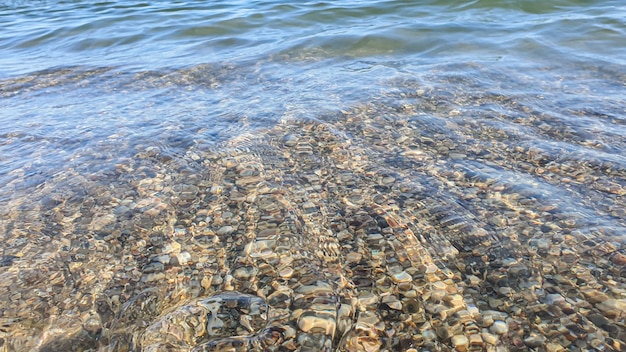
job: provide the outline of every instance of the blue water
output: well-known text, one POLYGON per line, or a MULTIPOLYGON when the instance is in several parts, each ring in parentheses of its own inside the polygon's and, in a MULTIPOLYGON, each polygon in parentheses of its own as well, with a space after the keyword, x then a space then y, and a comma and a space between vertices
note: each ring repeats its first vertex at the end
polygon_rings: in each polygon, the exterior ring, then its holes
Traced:
MULTIPOLYGON (((369 106, 375 111, 396 111, 388 116, 391 127, 404 119, 407 126, 421 130, 421 138, 465 143, 480 142, 490 153, 477 151, 474 160, 450 159, 447 151, 432 152, 449 167, 496 180, 549 206, 562 204, 562 214, 575 214, 581 231, 601 237, 621 249, 626 239, 625 207, 626 179, 626 3, 617 0, 539 1, 530 0, 328 1, 93 1, 1 0, 0 5, 0 228, 4 245, 1 270, 9 277, 13 257, 40 263, 47 255, 47 241, 28 243, 19 238, 38 235, 62 220, 27 216, 47 212, 45 200, 56 189, 81 189, 95 179, 94 194, 117 188, 113 176, 122 164, 153 148, 182 163, 193 153, 240 143, 251 135, 262 135, 280 125, 310 121, 328 126, 359 152, 376 160, 379 148, 358 139, 356 130, 342 124, 342 118, 369 106), (548 176, 555 164, 567 170, 548 176), (521 165, 531 165, 534 171, 525 170, 521 165)), ((411 166, 379 160, 379 167, 413 176, 411 166)), ((458 195, 425 180, 423 186, 453 198, 458 195)), ((34 346, 25 326, 23 351, 34 346)), ((365 126, 380 116, 366 113, 365 126)), ((46 329, 35 327, 33 336, 46 329)), ((200 173, 191 163, 185 167, 200 173)))
MULTIPOLYGON (((393 79, 417 78, 427 85, 445 87, 451 75, 468 84, 460 91, 493 91, 499 94, 530 99, 537 110, 563 109, 569 106, 596 109, 597 113, 615 116, 618 125, 600 123, 602 132, 623 137, 624 44, 626 8, 620 1, 429 1, 417 3, 402 1, 304 2, 257 1, 253 2, 185 2, 6 1, 1 4, 0 68, 2 107, 0 135, 28 133, 62 143, 54 152, 71 153, 74 148, 104 141, 112 126, 129 132, 133 139, 157 137, 169 125, 181 126, 183 133, 212 124, 207 140, 222 140, 238 133, 244 118, 252 127, 271 124, 285 117, 309 118, 371 99, 374 95, 394 89, 393 79), (541 95, 547 99, 540 102, 534 98, 541 95)), ((0 179, 30 160, 39 144, 19 139, 0 150, 6 159, 0 172, 0 179)), ((51 163, 64 162, 60 157, 48 156, 51 163)), ((568 118, 567 125, 580 123, 568 118)))
POLYGON ((257 62, 261 60, 353 60, 357 58, 416 64, 485 60, 489 61, 586 60, 623 65, 624 6, 618 1, 463 1, 425 1, 418 4, 405 1, 300 2, 296 3, 273 1, 239 2, 221 1, 208 3, 197 1, 179 2, 159 1, 150 3, 133 1, 110 2, 72 1, 6 1, 2 6, 3 35, 0 47, 3 51, 0 67, 4 76, 70 65, 103 66, 139 70, 186 66, 211 62, 257 62))

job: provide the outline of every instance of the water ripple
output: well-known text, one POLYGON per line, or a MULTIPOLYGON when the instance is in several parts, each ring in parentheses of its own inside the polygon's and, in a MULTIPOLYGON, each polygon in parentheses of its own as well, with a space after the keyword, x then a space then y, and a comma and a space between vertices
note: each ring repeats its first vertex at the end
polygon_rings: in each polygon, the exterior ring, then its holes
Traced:
POLYGON ((197 64, 204 62, 247 58, 262 58, 277 52, 285 53, 320 48, 315 54, 323 58, 349 56, 376 57, 392 55, 423 58, 428 61, 467 57, 550 58, 555 51, 561 58, 589 56, 623 64, 623 46, 621 40, 625 31, 624 10, 613 1, 585 1, 580 4, 565 2, 538 3, 533 1, 478 1, 454 2, 439 0, 418 4, 402 1, 355 2, 310 2, 298 4, 287 4, 276 1, 259 1, 252 3, 226 2, 206 3, 197 1, 183 3, 126 1, 121 3, 80 1, 68 3, 44 1, 37 3, 14 1, 0 8, 0 17, 6 25, 0 45, 9 55, 1 60, 5 73, 47 68, 52 63, 98 64, 105 65, 115 62, 130 64, 141 63, 146 68, 157 68, 164 60, 172 63, 197 64), (23 57, 29 57, 29 67, 23 66, 23 57))

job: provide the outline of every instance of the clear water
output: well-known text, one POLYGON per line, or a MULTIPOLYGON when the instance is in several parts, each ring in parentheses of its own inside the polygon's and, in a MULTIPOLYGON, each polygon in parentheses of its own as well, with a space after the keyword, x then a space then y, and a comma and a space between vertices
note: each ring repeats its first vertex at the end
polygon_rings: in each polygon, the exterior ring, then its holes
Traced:
MULTIPOLYGON (((181 137, 206 126, 205 140, 220 141, 238 134, 244 122, 250 128, 270 125, 284 118, 315 118, 354 104, 366 102, 379 93, 395 89, 394 79, 418 79, 425 85, 459 85, 462 92, 492 92, 524 101, 535 110, 562 116, 561 122, 579 131, 591 129, 608 138, 623 137, 624 42, 624 6, 618 1, 466 1, 431 1, 416 3, 404 1, 305 2, 287 3, 276 1, 241 2, 180 2, 4 1, 0 8, 2 27, 0 66, 2 102, 1 135, 10 137, 11 143, 3 143, 0 179, 4 185, 11 172, 42 157, 52 173, 83 148, 106 141, 114 127, 121 140, 155 139, 169 129, 179 129, 181 137), (593 115, 607 115, 612 119, 576 118, 567 115, 574 109, 592 110, 593 115)), ((613 150, 616 159, 625 153, 613 150)))
MULTIPOLYGON (((470 160, 449 157, 448 151, 437 155, 449 167, 499 182, 547 206, 560 204, 563 214, 576 214, 577 228, 621 248, 625 240, 626 148, 626 6, 622 1, 596 0, 565 1, 497 0, 451 1, 256 1, 34 1, 2 0, 0 4, 0 218, 3 240, 2 280, 9 280, 18 263, 41 263, 50 248, 63 252, 45 240, 32 240, 56 227, 58 218, 37 218, 59 203, 45 203, 55 189, 80 189, 75 177, 92 178, 98 191, 116 189, 113 169, 151 147, 199 172, 187 156, 194 151, 219 149, 253 135, 265 135, 281 124, 314 122, 328 126, 359 152, 376 160, 375 167, 419 180, 411 165, 377 158, 386 155, 342 122, 347 113, 368 105, 392 107, 403 114, 389 117, 392 129, 403 119, 425 138, 442 138, 469 145, 477 141, 490 150, 503 151, 501 160, 480 154, 470 160), (516 147, 528 162, 531 154, 579 170, 560 173, 558 180, 510 166, 516 147), (486 134, 469 138, 476 125, 486 134)), ((30 350, 47 330, 41 326, 22 326, 23 338, 0 337, 7 348, 30 350)), ((420 186, 454 200, 459 195, 442 184, 424 180, 420 186)), ((14 330, 14 319, 3 322, 14 330)))

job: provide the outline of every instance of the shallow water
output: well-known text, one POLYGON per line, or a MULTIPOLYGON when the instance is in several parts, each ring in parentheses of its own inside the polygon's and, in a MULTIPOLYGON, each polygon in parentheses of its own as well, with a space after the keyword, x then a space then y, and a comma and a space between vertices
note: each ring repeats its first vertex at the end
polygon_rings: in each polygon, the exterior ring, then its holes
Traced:
POLYGON ((6 1, 0 4, 0 226, 3 244, 0 265, 0 345, 5 350, 113 350, 206 349, 337 351, 485 349, 619 349, 624 343, 626 206, 625 7, 618 1, 444 1, 256 2, 6 1))

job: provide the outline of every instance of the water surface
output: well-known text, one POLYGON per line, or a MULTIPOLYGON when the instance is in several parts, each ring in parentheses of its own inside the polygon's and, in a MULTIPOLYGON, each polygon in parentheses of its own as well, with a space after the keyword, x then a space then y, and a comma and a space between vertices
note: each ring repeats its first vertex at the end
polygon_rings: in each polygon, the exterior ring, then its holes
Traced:
POLYGON ((280 330, 283 348, 352 350, 445 349, 471 342, 481 348, 617 348, 626 338, 619 310, 626 307, 624 276, 626 219, 625 5, 618 1, 400 1, 289 2, 273 1, 5 1, 0 4, 0 226, 3 242, 0 275, 3 316, 0 343, 6 350, 59 350, 71 345, 83 350, 146 350, 170 343, 181 349, 225 347, 227 336, 242 335, 240 343, 256 344, 280 330), (227 306, 235 301, 284 312, 284 320, 250 312, 251 326, 234 322, 195 340, 160 341, 151 331, 189 316, 193 306, 227 306), (283 309, 270 298, 281 295, 294 301, 283 309), (227 291, 241 292, 234 301, 227 291))

